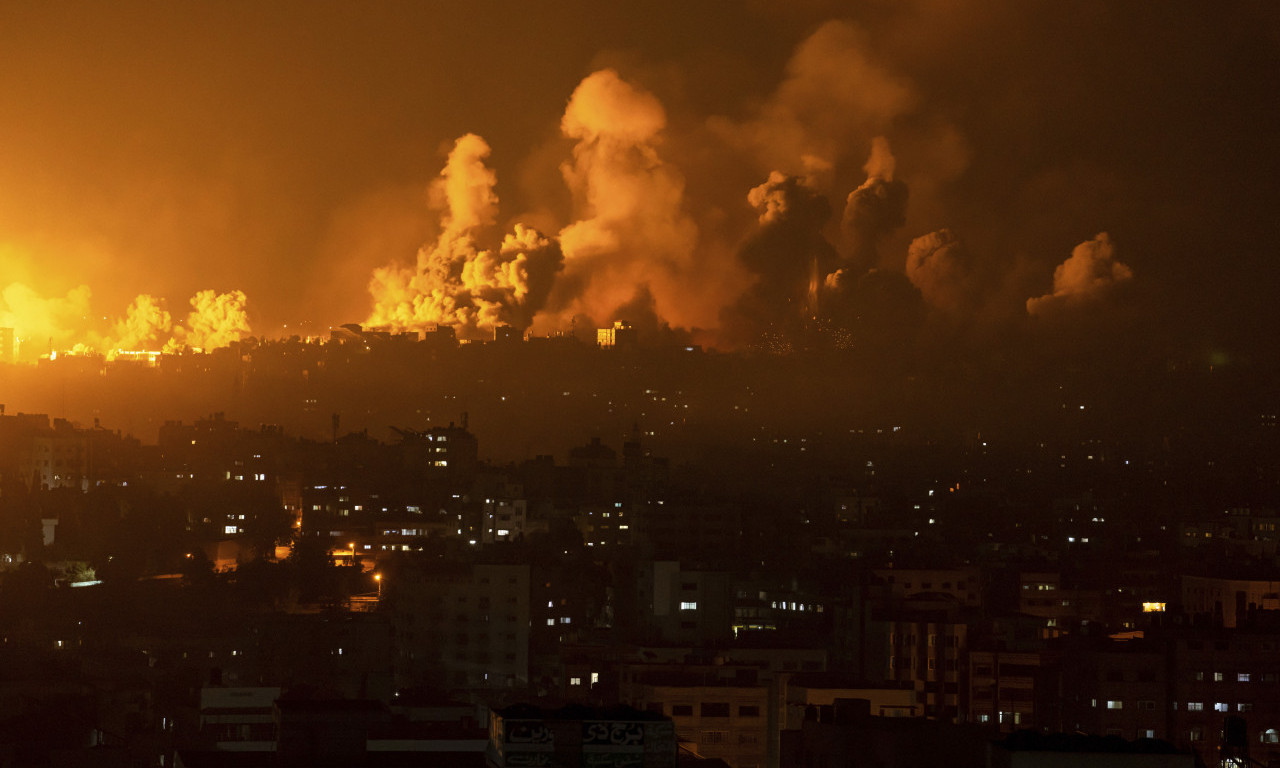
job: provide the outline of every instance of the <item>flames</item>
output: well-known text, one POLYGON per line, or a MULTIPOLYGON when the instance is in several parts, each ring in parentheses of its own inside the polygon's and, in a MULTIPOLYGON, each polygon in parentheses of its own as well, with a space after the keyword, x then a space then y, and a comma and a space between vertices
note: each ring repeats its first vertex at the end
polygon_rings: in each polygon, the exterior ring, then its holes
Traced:
MULTIPOLYGON (((560 118, 555 168, 561 200, 517 216, 504 215, 489 142, 472 132, 456 138, 429 190, 435 235, 416 251, 374 270, 367 284, 371 302, 364 324, 394 330, 420 330, 436 324, 452 326, 460 338, 485 339, 501 327, 544 333, 627 321, 643 331, 679 331, 712 346, 733 347, 817 321, 868 327, 873 323, 905 325, 894 317, 927 313, 947 321, 993 311, 987 306, 1002 301, 1008 316, 1045 315, 1104 300, 1134 276, 1105 233, 1077 247, 1053 274, 1050 292, 986 261, 980 241, 968 241, 941 217, 937 190, 963 173, 971 155, 959 130, 941 117, 922 115, 922 95, 913 80, 883 63, 856 24, 837 21, 824 24, 798 46, 779 84, 735 117, 674 115, 657 95, 610 68, 590 73, 571 90, 560 118), (689 167, 717 178, 685 178, 689 167)), ((114 357, 124 352, 206 350, 227 346, 251 333, 245 292, 200 290, 183 307, 148 292, 137 296, 116 316, 99 314, 88 285, 51 293, 35 290, 31 274, 13 268, 0 242, 0 266, 11 281, 0 292, 0 327, 15 329, 22 360, 68 350, 114 357)), ((336 326, 352 317, 322 317, 336 326)))
POLYGON ((125 354, 152 353, 177 353, 187 350, 206 351, 227 346, 250 333, 245 294, 237 290, 222 293, 212 290, 199 291, 190 301, 190 310, 184 319, 175 322, 162 299, 146 294, 138 295, 117 319, 95 318, 91 311, 91 292, 88 286, 78 286, 62 296, 42 296, 25 283, 13 282, 0 291, 0 327, 13 328, 17 349, 6 353, 16 352, 17 359, 30 361, 42 356, 101 354, 109 359, 125 354))

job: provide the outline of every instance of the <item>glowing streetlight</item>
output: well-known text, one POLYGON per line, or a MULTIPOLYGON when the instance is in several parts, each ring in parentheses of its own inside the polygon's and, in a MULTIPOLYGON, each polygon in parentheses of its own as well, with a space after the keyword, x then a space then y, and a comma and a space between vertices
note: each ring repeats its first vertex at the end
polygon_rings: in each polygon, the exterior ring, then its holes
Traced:
POLYGON ((382 573, 374 573, 374 579, 377 585, 377 592, 379 601, 381 597, 382 581, 382 573))

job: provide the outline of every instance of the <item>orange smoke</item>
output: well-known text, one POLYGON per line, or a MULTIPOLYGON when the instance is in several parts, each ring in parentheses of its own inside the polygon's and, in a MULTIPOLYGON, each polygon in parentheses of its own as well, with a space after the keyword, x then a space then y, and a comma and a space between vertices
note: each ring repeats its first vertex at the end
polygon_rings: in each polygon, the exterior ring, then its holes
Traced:
POLYGON ((524 330, 545 299, 562 261, 558 245, 527 226, 517 225, 496 250, 481 250, 476 238, 495 221, 499 202, 494 190, 496 175, 484 162, 491 150, 481 137, 470 133, 458 138, 432 190, 442 211, 440 234, 436 242, 419 250, 415 265, 403 267, 392 265, 376 270, 369 287, 374 299, 374 309, 365 324, 399 330, 419 330, 436 323, 454 326, 462 337, 477 337, 504 323, 524 330))
POLYGON ((1114 259, 1114 246, 1108 234, 1104 232, 1072 249, 1072 255, 1055 269, 1052 292, 1039 297, 1028 299, 1026 304, 1029 314, 1040 314, 1070 305, 1097 299, 1116 286, 1125 283, 1133 277, 1133 272, 1128 266, 1114 259))

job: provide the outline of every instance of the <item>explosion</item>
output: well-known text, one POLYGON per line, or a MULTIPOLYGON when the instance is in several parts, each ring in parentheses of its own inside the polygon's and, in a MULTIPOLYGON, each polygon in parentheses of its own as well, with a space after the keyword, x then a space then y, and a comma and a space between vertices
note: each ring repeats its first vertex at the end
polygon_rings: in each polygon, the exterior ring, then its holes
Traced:
POLYGON ((21 359, 32 360, 42 355, 70 354, 75 355, 102 354, 109 360, 126 353, 176 353, 188 349, 204 351, 225 347, 247 336, 250 330, 246 308, 247 298, 243 292, 236 290, 225 293, 208 290, 198 292, 190 301, 192 309, 183 323, 175 323, 161 300, 148 294, 138 295, 126 309, 124 316, 114 321, 104 333, 91 326, 90 293, 88 286, 79 286, 62 297, 43 297, 23 283, 12 283, 0 293, 0 327, 13 329, 21 359))
POLYGON ((545 301, 556 274, 563 268, 563 258, 558 245, 531 228, 518 224, 496 250, 481 250, 476 241, 485 228, 493 226, 497 213, 496 174, 483 163, 491 149, 479 135, 467 134, 457 140, 433 189, 442 201, 441 232, 436 242, 419 250, 414 267, 387 266, 376 271, 369 287, 376 303, 366 324, 401 330, 420 330, 436 323, 454 326, 462 337, 477 338, 503 324, 524 330, 545 301))
POLYGON ((1093 239, 1076 246, 1071 255, 1054 270, 1052 293, 1029 299, 1026 304, 1028 312, 1033 315, 1046 313, 1061 308, 1097 299, 1115 287, 1133 278, 1133 271, 1125 264, 1114 260, 1114 246, 1108 234, 1103 231, 1093 239))

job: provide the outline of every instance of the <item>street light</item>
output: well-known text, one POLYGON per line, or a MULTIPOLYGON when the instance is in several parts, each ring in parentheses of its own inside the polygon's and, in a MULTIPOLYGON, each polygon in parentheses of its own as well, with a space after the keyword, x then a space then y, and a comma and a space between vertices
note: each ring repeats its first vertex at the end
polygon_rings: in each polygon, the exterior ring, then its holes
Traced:
POLYGON ((382 581, 382 574, 378 573, 374 573, 374 578, 377 585, 377 594, 379 601, 381 597, 382 581))

